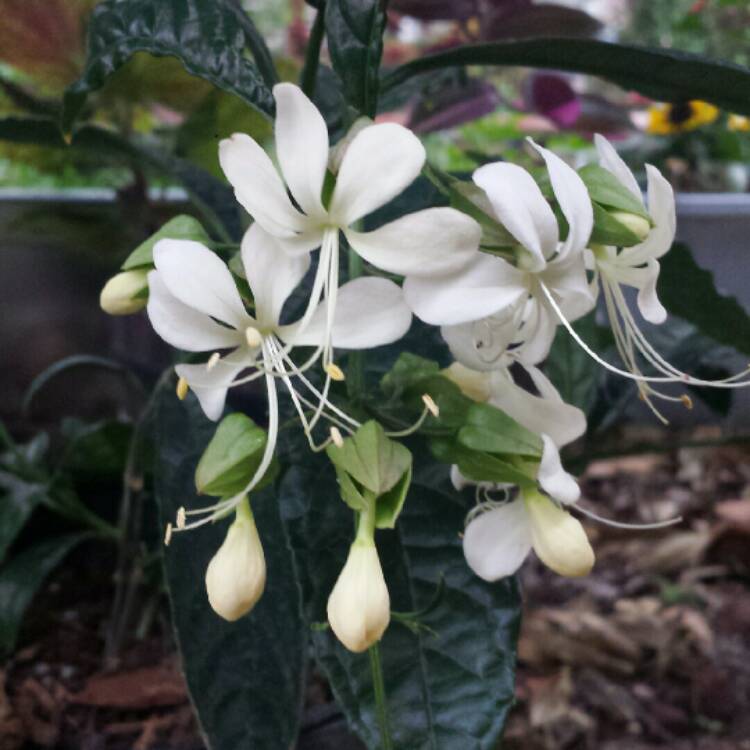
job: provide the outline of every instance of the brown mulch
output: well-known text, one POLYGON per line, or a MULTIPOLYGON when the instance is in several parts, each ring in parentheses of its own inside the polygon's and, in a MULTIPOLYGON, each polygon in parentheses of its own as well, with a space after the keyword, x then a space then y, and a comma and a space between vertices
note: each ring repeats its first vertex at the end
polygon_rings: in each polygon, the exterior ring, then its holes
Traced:
MULTIPOLYGON (((556 577, 532 559, 524 567, 522 577, 526 613, 519 646, 518 701, 511 715, 503 750, 750 750, 750 449, 722 447, 604 460, 588 466, 583 483, 585 503, 599 514, 628 522, 651 522, 681 515, 682 524, 659 531, 624 531, 586 521, 598 558, 591 576, 577 581, 556 577)), ((103 665, 104 629, 109 613, 109 582, 74 556, 36 601, 18 651, 0 672, 0 750, 62 749, 70 750, 199 750, 203 747, 166 625, 159 623, 146 638, 128 643, 116 665, 103 665)), ((316 675, 308 688, 306 725, 319 739, 301 743, 300 748, 348 748, 346 735, 324 682, 316 675)))

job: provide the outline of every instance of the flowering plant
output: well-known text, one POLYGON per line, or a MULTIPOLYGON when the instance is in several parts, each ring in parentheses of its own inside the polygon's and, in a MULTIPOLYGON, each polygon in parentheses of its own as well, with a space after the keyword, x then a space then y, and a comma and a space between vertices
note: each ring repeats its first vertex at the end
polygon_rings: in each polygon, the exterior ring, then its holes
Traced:
POLYGON ((299 83, 281 82, 262 36, 234 0, 168 0, 156 12, 146 0, 101 0, 92 18, 85 71, 66 93, 59 119, 45 125, 52 141, 96 144, 110 153, 134 153, 93 125, 77 126, 90 98, 136 50, 178 57, 188 71, 235 95, 273 122, 273 146, 239 131, 216 143, 224 180, 218 201, 195 189, 197 214, 174 218, 132 253, 102 291, 101 306, 115 316, 145 310, 151 326, 180 358, 158 385, 153 401, 155 490, 166 541, 164 559, 176 630, 189 685, 205 732, 214 747, 286 748, 295 740, 309 644, 354 730, 372 747, 493 747, 511 704, 521 598, 514 575, 532 550, 554 573, 583 577, 596 562, 580 514, 611 524, 587 508, 559 452, 586 432, 587 416, 580 404, 568 403, 545 367, 556 340, 569 340, 600 368, 632 383, 659 420, 670 403, 691 406, 687 388, 741 389, 750 383, 745 371, 710 381, 679 369, 652 345, 639 319, 660 325, 668 315, 657 284, 676 232, 672 187, 655 168, 648 168, 647 198, 611 143, 597 136, 589 162, 576 170, 547 147, 528 141, 534 169, 494 159, 463 180, 428 165, 420 138, 400 124, 377 117, 379 94, 433 69, 470 64, 554 65, 600 75, 667 100, 701 97, 738 112, 750 112, 737 89, 750 89, 750 73, 701 60, 587 40, 538 40, 461 46, 413 61, 384 75, 379 67, 386 12, 377 0, 319 2, 299 83), (606 316, 616 356, 610 358, 579 331, 598 309, 606 316), (234 395, 254 394, 253 406, 236 412, 234 395), (319 62, 325 35, 332 69, 319 62), (733 74, 736 88, 711 84, 733 74))

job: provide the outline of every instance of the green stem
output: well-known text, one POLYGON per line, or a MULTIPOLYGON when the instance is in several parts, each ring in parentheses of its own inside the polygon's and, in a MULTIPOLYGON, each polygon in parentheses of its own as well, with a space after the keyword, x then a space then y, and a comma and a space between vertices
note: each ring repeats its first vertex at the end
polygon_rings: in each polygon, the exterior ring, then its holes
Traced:
POLYGON ((305 57, 305 61, 300 82, 302 90, 309 98, 313 97, 315 91, 322 41, 325 31, 325 2, 321 2, 311 30, 305 57))
POLYGON ((379 647, 378 642, 369 648, 370 663, 376 706, 376 712, 381 738, 381 750, 393 750, 393 744, 391 739, 386 696, 379 647))

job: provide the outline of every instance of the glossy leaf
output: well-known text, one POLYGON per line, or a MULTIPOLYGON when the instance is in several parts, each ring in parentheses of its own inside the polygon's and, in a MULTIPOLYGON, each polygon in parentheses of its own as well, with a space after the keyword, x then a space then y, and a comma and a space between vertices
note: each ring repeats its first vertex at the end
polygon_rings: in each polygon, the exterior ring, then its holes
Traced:
POLYGON ((731 346, 750 356, 750 317, 736 299, 717 292, 711 272, 698 266, 687 246, 677 242, 668 253, 660 259, 661 269, 658 284, 658 291, 661 302, 670 313, 678 316, 691 323, 703 334, 722 344, 731 346))
POLYGON ((0 564, 5 557, 10 546, 23 528, 36 507, 45 501, 48 490, 47 484, 43 482, 30 481, 6 471, 0 471, 0 564))
POLYGON ((592 200, 606 208, 634 214, 650 221, 650 216, 643 205, 611 172, 596 164, 589 164, 577 171, 587 189, 592 200))
POLYGON ((153 265, 153 248, 158 241, 165 238, 183 240, 191 240, 205 244, 211 240, 200 222, 192 216, 181 214, 171 219, 133 251, 121 266, 122 270, 126 270, 153 265))
MULTIPOLYGON (((286 534, 280 518, 278 500, 269 489, 253 497, 253 511, 266 557, 268 576, 265 592, 252 612, 234 623, 224 622, 208 605, 204 579, 207 565, 227 534, 227 519, 184 534, 175 534, 169 547, 164 549, 164 562, 175 630, 191 697, 210 749, 251 747, 255 750, 276 750, 293 746, 297 736, 307 655, 307 633, 301 618, 298 585, 286 534)), ((171 387, 165 387, 156 400, 156 493, 162 528, 173 519, 179 506, 194 508, 205 504, 205 498, 196 496, 193 479, 196 464, 214 431, 214 425, 203 416, 195 400, 177 401, 171 387)))
MULTIPOLYGON (((448 481, 448 466, 437 467, 421 452, 408 498, 395 530, 376 533, 376 540, 394 612, 428 611, 406 625, 393 619, 380 645, 392 734, 396 749, 437 748, 441 750, 494 749, 513 699, 515 652, 520 613, 520 600, 514 578, 490 585, 473 576, 465 561, 459 536, 467 509, 448 481)), ((343 566, 353 534, 352 514, 343 504, 330 502, 335 488, 332 469, 312 462, 290 468, 281 483, 280 496, 291 518, 292 537, 298 557, 307 610, 311 621, 325 620, 326 601, 343 566)), ((368 656, 349 653, 328 630, 314 633, 315 653, 349 722, 370 749, 380 748, 368 656)))
POLYGON ((164 0, 156 4, 150 0, 101 0, 90 18, 88 33, 88 56, 82 77, 68 88, 63 103, 62 124, 65 131, 69 131, 84 105, 89 94, 98 89, 137 52, 147 52, 156 56, 172 56, 178 58, 189 72, 241 98, 247 103, 268 115, 273 113, 274 105, 271 90, 245 52, 251 44, 257 46, 257 39, 248 34, 248 19, 238 5, 227 0, 164 0))
POLYGON ((656 49, 584 39, 544 38, 523 41, 469 45, 426 56, 400 66, 382 80, 382 89, 386 91, 421 73, 446 67, 472 65, 518 66, 551 69, 588 74, 602 78, 655 99, 664 101, 705 100, 731 112, 750 115, 750 70, 730 63, 708 60, 701 56, 675 50, 656 49))
POLYGON ((326 4, 326 30, 329 50, 334 69, 342 80, 346 97, 350 105, 365 115, 374 116, 376 111, 379 81, 378 74, 383 47, 382 36, 385 26, 385 15, 382 0, 328 0, 326 4))
POLYGON ((81 533, 60 535, 33 545, 14 557, 0 569, 0 654, 6 655, 13 650, 24 615, 34 596, 41 587, 47 577, 69 552, 90 535, 81 533))

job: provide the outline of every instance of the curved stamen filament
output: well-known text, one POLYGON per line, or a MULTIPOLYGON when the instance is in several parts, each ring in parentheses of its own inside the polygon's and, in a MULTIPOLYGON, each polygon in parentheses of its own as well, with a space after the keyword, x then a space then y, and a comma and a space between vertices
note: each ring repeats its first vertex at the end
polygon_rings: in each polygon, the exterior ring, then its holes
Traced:
POLYGON ((627 523, 605 518, 577 504, 569 505, 563 508, 570 507, 575 509, 584 515, 598 522, 611 527, 616 528, 632 530, 653 530, 665 528, 681 523, 683 519, 681 516, 659 522, 638 524, 640 523, 627 523))

